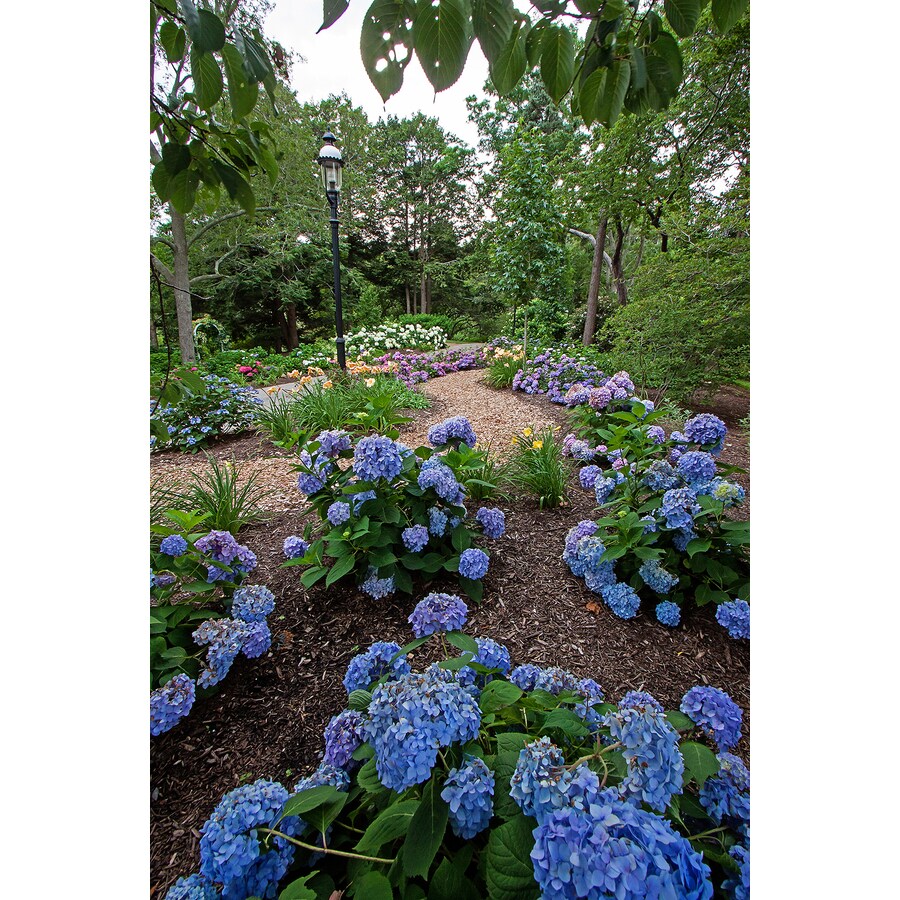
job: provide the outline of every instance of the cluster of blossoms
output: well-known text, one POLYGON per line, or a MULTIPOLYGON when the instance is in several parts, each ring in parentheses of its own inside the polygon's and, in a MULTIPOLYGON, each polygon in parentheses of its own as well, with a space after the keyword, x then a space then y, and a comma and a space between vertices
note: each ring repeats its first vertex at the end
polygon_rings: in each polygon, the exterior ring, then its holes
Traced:
POLYGON ((234 384, 227 379, 211 374, 203 376, 204 392, 183 397, 177 404, 157 405, 155 401, 151 402, 151 423, 155 425, 154 431, 167 435, 165 440, 159 439, 155 433, 151 438, 151 450, 172 447, 183 450, 196 450, 210 439, 226 432, 236 433, 252 426, 258 406, 263 402, 253 388, 234 384))
POLYGON ((478 367, 478 363, 475 354, 470 351, 451 350, 440 353, 411 353, 397 352, 379 357, 373 360, 373 364, 378 366, 384 371, 390 372, 409 388, 434 378, 478 367))
POLYGON ((604 373, 593 365, 587 364, 565 353, 558 356, 552 351, 548 350, 539 354, 525 364, 516 374, 512 383, 513 390, 520 390, 528 394, 544 394, 554 403, 565 404, 569 401, 565 397, 575 384, 580 384, 585 403, 590 389, 604 384, 606 380, 604 373))
POLYGON ((198 684, 202 687, 211 687, 217 684, 226 676, 238 654, 242 652, 248 658, 257 658, 267 651, 271 644, 271 632, 265 619, 247 621, 237 617, 207 620, 193 632, 194 641, 200 646, 207 646, 206 665, 198 679, 198 684))
POLYGON ((380 579, 377 571, 374 567, 370 567, 365 578, 360 586, 361 590, 373 599, 382 599, 391 595, 396 591, 396 585, 394 576, 388 576, 380 579))
POLYGON ((374 482, 383 479, 389 481, 395 478, 401 472, 404 457, 413 452, 403 444, 383 435, 371 435, 360 439, 355 447, 353 462, 353 470, 360 480, 374 482))
POLYGON ((188 715, 193 705, 195 698, 195 682, 187 675, 182 673, 175 676, 162 687, 152 692, 150 696, 150 732, 153 737, 170 730, 182 718, 188 715))
POLYGON ((304 557, 309 548, 309 544, 306 540, 299 536, 292 535, 286 538, 283 543, 283 552, 286 559, 292 559, 304 557))
POLYGON ((719 624, 725 627, 730 637, 737 639, 750 639, 750 606, 745 600, 738 599, 724 602, 719 605, 716 612, 716 619, 719 624))
POLYGON ((684 696, 680 707, 681 712, 688 716, 696 725, 710 735, 720 750, 727 751, 737 744, 740 739, 743 715, 741 709, 727 693, 717 688, 705 686, 697 686, 688 691, 684 696))
POLYGON ((175 557, 179 557, 188 551, 188 542, 182 535, 176 534, 172 534, 163 538, 160 544, 160 552, 175 557))
POLYGON ((435 592, 428 595, 418 603, 408 620, 417 639, 430 634, 460 630, 467 620, 468 608, 464 601, 458 596, 435 592))
POLYGON ((429 443, 435 447, 442 447, 449 444, 458 447, 461 442, 470 447, 474 447, 477 441, 473 427, 467 418, 463 416, 454 416, 430 427, 427 435, 429 443))
POLYGON ((504 535, 506 530, 505 515, 502 510, 494 508, 480 507, 476 513, 476 520, 481 524, 483 532, 488 538, 497 539, 504 535))
POLYGON ((194 545, 196 550, 212 559, 217 565, 208 565, 207 582, 212 583, 218 581, 233 582, 243 575, 256 568, 257 560, 256 555, 245 546, 239 544, 230 532, 214 530, 195 541, 194 545))
POLYGON ((349 352, 366 360, 387 350, 402 349, 427 349, 436 350, 446 345, 447 333, 439 326, 424 326, 420 324, 396 324, 386 323, 371 329, 367 329, 346 335, 346 345, 349 352))
MULTIPOLYGON (((490 761, 465 752, 456 766, 440 770, 443 751, 490 737, 483 731, 479 698, 486 682, 472 682, 464 668, 453 671, 432 664, 423 673, 412 673, 397 644, 377 643, 352 660, 344 682, 348 692, 375 685, 367 711, 345 710, 331 719, 325 729, 325 756, 316 771, 295 783, 293 794, 328 785, 344 793, 351 788, 355 750, 368 743, 379 783, 396 795, 432 780, 448 807, 451 832, 466 842, 486 834, 493 819, 498 792, 509 797, 535 824, 530 857, 542 900, 677 898, 712 900, 712 873, 700 852, 662 814, 683 789, 685 768, 677 736, 658 701, 644 691, 630 691, 610 713, 596 715, 596 727, 610 730, 597 744, 601 754, 616 750, 624 759, 627 773, 609 785, 582 759, 568 766, 562 749, 547 736, 526 737, 510 776, 501 777, 490 761)), ((295 847, 272 831, 316 843, 302 817, 283 815, 290 793, 280 784, 262 779, 227 793, 201 831, 200 872, 179 880, 165 900, 184 900, 279 896, 279 883, 294 859, 295 847)), ((726 897, 749 897, 749 771, 739 758, 720 751, 718 772, 708 777, 700 789, 700 805, 713 823, 734 832, 741 842, 729 850, 739 868, 721 885, 726 897)), ((524 664, 511 671, 509 679, 524 691, 580 692, 587 710, 604 699, 599 684, 558 668, 524 664)), ((506 673, 510 666, 508 650, 490 639, 477 639, 481 663, 506 673)), ((686 694, 681 708, 696 706, 690 701, 695 688, 686 694)), ((304 863, 313 866, 322 854, 312 854, 304 863)), ((701 728, 703 719, 688 713, 701 728)))

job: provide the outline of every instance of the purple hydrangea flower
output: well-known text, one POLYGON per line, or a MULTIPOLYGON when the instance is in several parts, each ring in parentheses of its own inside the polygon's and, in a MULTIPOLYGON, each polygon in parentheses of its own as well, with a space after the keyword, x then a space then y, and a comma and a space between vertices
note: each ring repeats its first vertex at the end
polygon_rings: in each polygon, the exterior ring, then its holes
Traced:
POLYGON ((408 620, 412 626, 413 632, 416 638, 423 637, 434 633, 460 630, 464 625, 467 619, 468 609, 463 600, 458 596, 435 592, 428 595, 418 603, 408 620))
POLYGON ((404 529, 401 536, 403 542, 407 549, 418 554, 427 544, 429 539, 429 533, 427 528, 422 525, 416 525, 404 529))
POLYGON ((417 480, 419 487, 423 490, 433 488, 440 498, 449 502, 455 502, 461 498, 462 490, 452 469, 444 463, 437 457, 432 457, 423 464, 417 480))
POLYGON ((354 472, 363 481, 393 480, 402 470, 404 452, 409 450, 402 444, 382 435, 371 435, 360 439, 354 452, 353 465, 354 472))
POLYGON ((178 534, 171 534, 161 540, 160 547, 160 551, 165 554, 175 557, 183 555, 188 550, 188 542, 184 537, 178 534))
POLYGON ((688 716, 700 729, 710 734, 721 752, 729 750, 740 740, 743 714, 741 709, 727 693, 717 688, 705 686, 697 686, 692 688, 684 695, 680 707, 681 712, 688 716))
POLYGON ((727 752, 723 752, 718 755, 720 767, 719 772, 707 778, 700 790, 699 801, 715 824, 719 825, 723 822, 741 832, 749 826, 750 816, 750 773, 741 759, 727 752))
POLYGON ((665 442, 666 438, 665 431, 661 426, 655 425, 650 425, 647 429, 647 437, 652 443, 661 444, 665 442))
POLYGON ((543 669, 533 664, 527 663, 518 666, 512 670, 509 676, 509 681, 524 691, 527 692, 534 690, 536 682, 543 669))
POLYGON ((687 420, 684 427, 684 435, 688 441, 711 448, 709 452, 718 456, 724 444, 724 440, 727 433, 727 429, 723 421, 714 415, 707 413, 701 413, 687 420))
POLYGON ((666 526, 671 529, 689 528, 692 524, 694 517, 702 510, 697 501, 696 493, 689 488, 675 488, 667 491, 663 495, 661 507, 656 513, 666 518, 666 526))
POLYGON ((327 430, 320 433, 315 439, 319 444, 318 454, 331 458, 335 458, 342 452, 351 450, 352 444, 351 434, 343 430, 327 430))
POLYGON ((700 486, 708 484, 714 477, 716 472, 716 465, 715 460, 711 454, 701 451, 689 451, 682 454, 677 463, 677 468, 680 475, 689 486, 695 489, 700 486))
POLYGON ((476 519, 482 526, 483 531, 486 536, 492 539, 497 539, 503 536, 506 530, 505 519, 505 515, 502 510, 494 508, 480 507, 476 514, 476 519))
POLYGON ((437 447, 452 443, 456 444, 463 443, 473 448, 477 441, 472 425, 466 417, 460 416, 454 416, 434 425, 429 429, 427 437, 430 444, 437 447))
POLYGON ((284 540, 283 547, 283 551, 285 558, 290 559, 304 557, 310 545, 301 537, 297 536, 289 536, 284 540))
POLYGON ((335 501, 328 507, 326 515, 328 520, 332 526, 336 527, 348 521, 351 515, 350 504, 340 501, 335 501))
POLYGON ((721 603, 718 607, 716 613, 716 619, 719 624, 725 627, 730 637, 737 639, 750 639, 750 606, 745 600, 737 599, 721 603))
POLYGON ((461 555, 459 563, 459 572, 461 576, 473 580, 478 580, 484 577, 488 570, 489 562, 489 557, 485 552, 479 549, 471 548, 464 551, 461 555))

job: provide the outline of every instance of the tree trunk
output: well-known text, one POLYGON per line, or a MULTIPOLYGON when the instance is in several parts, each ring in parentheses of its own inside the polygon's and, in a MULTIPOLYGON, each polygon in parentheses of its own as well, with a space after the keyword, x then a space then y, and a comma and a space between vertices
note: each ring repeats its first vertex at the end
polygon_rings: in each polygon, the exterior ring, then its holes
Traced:
POLYGON ((295 303, 289 303, 285 308, 286 330, 286 344, 289 351, 295 349, 299 346, 297 327, 297 312, 295 303))
POLYGON ((188 244, 185 229, 185 216, 177 212, 170 204, 171 228, 173 248, 173 283, 177 317, 179 344, 182 364, 193 364, 196 359, 192 328, 192 310, 189 273, 188 244))
POLYGON ((621 219, 616 217, 616 242, 612 260, 611 270, 613 275, 618 301, 620 306, 625 306, 628 302, 628 294, 622 262, 622 256, 625 234, 622 225, 621 219))
POLYGON ((426 277, 423 265, 420 282, 420 311, 422 314, 426 313, 426 277))
POLYGON ((411 314, 410 295, 409 285, 406 283, 404 287, 405 289, 406 313, 411 314))
POLYGON ((159 346, 158 341, 157 327, 153 318, 151 314, 150 321, 150 345, 151 349, 158 349, 159 346))
POLYGON ((587 302, 586 316, 582 340, 584 346, 590 345, 593 341, 596 329, 599 290, 607 227, 608 217, 604 216, 600 222, 594 244, 594 253, 587 302))
POLYGON ((426 288, 425 301, 426 313, 431 313, 432 309, 432 284, 430 275, 426 275, 426 280, 425 284, 426 288))

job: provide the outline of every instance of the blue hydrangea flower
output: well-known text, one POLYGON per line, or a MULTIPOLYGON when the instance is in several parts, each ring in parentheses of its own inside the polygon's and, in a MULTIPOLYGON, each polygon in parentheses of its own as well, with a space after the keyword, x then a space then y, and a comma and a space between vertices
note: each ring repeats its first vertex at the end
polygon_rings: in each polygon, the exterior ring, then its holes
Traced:
POLYGON ((481 713, 477 703, 477 688, 461 685, 451 673, 432 665, 423 674, 411 673, 375 689, 368 711, 369 718, 364 727, 364 736, 374 748, 376 770, 383 785, 399 793, 430 778, 440 748, 475 739, 479 733, 481 713))
POLYGON ((583 520, 567 532, 562 558, 576 577, 583 577, 585 570, 585 564, 578 552, 578 546, 582 538, 593 536, 598 531, 598 526, 593 521, 583 520))
POLYGON ((332 786, 342 791, 347 791, 350 785, 350 777, 344 769, 323 761, 311 775, 301 779, 295 784, 293 790, 294 794, 317 787, 332 786))
POLYGON ((427 545, 429 538, 429 533, 427 528, 422 525, 416 525, 404 529, 401 536, 404 544, 410 551, 418 553, 427 545))
POLYGON ((362 744, 362 728, 364 717, 361 712, 350 710, 345 710, 331 719, 324 732, 326 745, 323 759, 324 763, 340 768, 345 768, 353 765, 352 754, 362 744))
POLYGON ((335 458, 342 452, 350 450, 352 445, 352 439, 350 434, 343 430, 327 430, 318 434, 314 440, 320 444, 317 453, 330 458, 335 458))
POLYGON ((464 551, 461 555, 459 563, 459 572, 461 576, 474 580, 478 580, 484 577, 488 571, 489 561, 488 555, 480 549, 471 548, 464 551))
POLYGON ((398 678, 410 672, 410 667, 406 656, 401 656, 392 662, 392 658, 402 649, 398 644, 391 642, 375 642, 363 653, 357 655, 350 662, 343 683, 348 695, 355 690, 368 688, 383 675, 389 673, 392 678, 398 678))
POLYGON ((701 413, 687 420, 684 427, 684 436, 691 442, 710 448, 709 452, 716 456, 720 454, 727 433, 727 429, 723 421, 714 415, 707 413, 701 413))
POLYGON ((652 491, 667 491, 678 486, 679 480, 674 468, 667 462, 663 460, 655 460, 649 467, 643 477, 643 483, 649 487, 652 491))
POLYGON ((328 507, 326 515, 328 520, 332 526, 336 527, 350 520, 351 512, 349 503, 339 501, 335 501, 328 507))
POLYGON ((685 552, 688 544, 698 536, 692 527, 688 526, 677 530, 672 533, 672 542, 674 547, 680 552, 685 552))
POLYGON ((176 577, 174 574, 166 572, 156 573, 151 586, 165 587, 171 585, 176 581, 176 577))
POLYGON ((657 620, 662 624, 671 627, 675 627, 680 624, 681 616, 681 610, 677 603, 669 601, 664 601, 656 605, 655 612, 657 620))
POLYGON ((602 471, 600 467, 592 464, 581 468, 579 472, 579 480, 582 487, 589 490, 594 488, 597 478, 601 476, 602 471))
POLYGON ((492 539, 498 539, 504 535, 506 528, 504 512, 500 509, 484 507, 480 507, 476 514, 476 519, 482 526, 483 531, 486 536, 492 539))
POLYGON ((555 666, 541 669, 535 680, 534 688, 548 692, 557 697, 562 690, 577 690, 578 679, 571 673, 559 667, 555 666))
POLYGON ((658 524, 655 518, 651 515, 646 515, 641 517, 640 521, 645 522, 643 533, 645 534, 658 532, 658 524))
POLYGON ((684 762, 679 747, 679 735, 662 713, 648 705, 638 707, 626 707, 608 715, 604 721, 614 739, 624 745, 622 753, 628 765, 628 775, 619 787, 623 797, 635 796, 652 808, 662 812, 667 808, 673 795, 681 791, 683 784, 684 762))
POLYGON ((696 493, 689 488, 674 488, 666 491, 663 496, 661 507, 656 513, 666 518, 666 526, 671 529, 689 528, 693 523, 694 516, 700 512, 701 508, 697 501, 696 493))
POLYGON ((467 619, 468 607, 460 597, 444 593, 434 592, 429 594, 417 604, 408 620, 412 626, 413 634, 418 638, 435 633, 459 630, 463 627, 467 619))
MULTIPOLYGON (((489 668, 498 669, 503 676, 507 675, 511 668, 511 659, 508 649, 504 646, 489 638, 479 638, 475 638, 478 650, 472 661, 489 668)), ((466 666, 457 671, 457 679, 464 685, 477 685, 480 689, 493 679, 494 675, 477 673, 473 668, 466 666)))
POLYGON ((542 891, 542 900, 591 900, 669 897, 681 900, 711 900, 713 893, 709 868, 687 839, 677 834, 666 819, 620 800, 612 788, 598 792, 588 809, 570 805, 552 811, 534 830, 535 846, 531 853, 535 877, 542 891))
POLYGON ((367 501, 376 499, 377 495, 374 490, 367 490, 350 495, 353 506, 353 512, 355 515, 359 514, 361 508, 367 501))
POLYGON ((365 579, 360 586, 362 591, 374 599, 381 599, 394 593, 396 589, 394 576, 390 576, 386 578, 379 578, 376 569, 370 568, 365 579))
POLYGON ((749 849, 740 845, 736 845, 729 850, 729 854, 740 866, 739 873, 732 875, 722 883, 722 889, 731 900, 750 900, 750 860, 749 849))
POLYGON ((604 693, 601 686, 595 680, 587 678, 576 681, 575 690, 584 697, 584 701, 576 704, 573 710, 579 717, 583 719, 591 732, 595 734, 602 724, 602 715, 593 709, 594 705, 602 702, 604 698, 604 693))
POLYGON ((665 570, 658 559, 648 559, 640 566, 638 573, 646 585, 658 594, 664 595, 669 593, 679 582, 679 578, 665 570))
POLYGON ((716 619, 719 624, 725 627, 730 637, 737 639, 750 639, 750 607, 746 600, 736 599, 719 604, 716 613, 716 619))
POLYGON ((597 504, 601 506, 605 505, 607 501, 615 489, 617 483, 613 478, 601 476, 598 476, 595 480, 593 485, 597 504))
POLYGON ((472 425, 466 417, 460 416, 454 416, 432 426, 428 431, 427 438, 432 446, 438 447, 452 442, 456 444, 464 443, 470 447, 474 447, 477 441, 472 425))
POLYGON ((628 691, 618 703, 618 708, 621 710, 629 708, 641 708, 646 707, 655 710, 660 713, 663 713, 663 707, 651 694, 641 691, 628 691))
POLYGON ((241 546, 231 534, 226 531, 213 530, 195 542, 195 549, 211 558, 217 562, 227 565, 231 564, 238 555, 241 546))
POLYGON ((576 460, 583 462, 589 462, 596 456, 596 450, 585 440, 575 440, 570 447, 570 454, 576 460))
POLYGON ((601 410, 606 408, 612 400, 612 392, 609 388, 602 386, 591 390, 588 403, 594 410, 601 410))
POLYGON ((423 490, 430 488, 434 489, 438 496, 448 502, 455 502, 460 497, 462 490, 452 469, 437 458, 432 456, 422 467, 417 480, 419 487, 423 490))
POLYGON ((243 900, 252 895, 268 900, 276 897, 278 884, 293 861, 295 847, 283 838, 270 836, 267 851, 261 848, 259 826, 274 828, 289 836, 294 836, 298 826, 297 816, 280 818, 282 809, 289 796, 287 790, 279 783, 260 778, 254 783, 236 788, 225 795, 201 829, 200 850, 200 872, 209 880, 221 886, 223 900, 243 900))
POLYGON ((195 682, 187 675, 183 673, 175 675, 164 686, 150 693, 150 732, 153 737, 169 730, 176 725, 179 720, 189 714, 195 699, 195 682))
POLYGON ((334 466, 324 454, 316 453, 315 460, 305 448, 299 455, 300 463, 309 471, 302 471, 298 476, 298 487, 301 492, 309 496, 324 488, 327 476, 333 471, 334 466))
POLYGON ((443 535, 446 529, 448 521, 446 514, 436 507, 432 507, 428 510, 429 524, 428 528, 430 533, 438 538, 443 535))
POLYGON ((697 686, 692 688, 684 695, 680 707, 681 712, 688 716, 698 727, 711 735, 720 751, 730 750, 740 740, 743 714, 741 709, 727 693, 717 688, 705 686, 697 686))
POLYGON ((564 792, 558 788, 559 781, 566 775, 565 762, 562 752, 551 742, 549 737, 545 736, 526 744, 519 754, 516 768, 510 781, 510 796, 525 814, 534 817, 540 822, 550 809, 562 807, 565 801, 564 792))
POLYGON ((710 482, 716 475, 716 463, 711 454, 701 451, 689 451, 682 454, 677 462, 677 470, 688 486, 695 489, 710 482))
POLYGON ((198 873, 194 873, 189 876, 180 878, 170 887, 165 896, 165 900, 218 900, 219 895, 210 881, 198 873))
POLYGON ((716 500, 721 502, 727 507, 732 507, 742 502, 745 498, 745 492, 743 487, 739 484, 730 482, 720 477, 716 477, 704 488, 704 492, 716 500))
POLYGON ((466 754, 462 766, 449 770, 441 796, 450 808, 449 820, 454 834, 466 840, 473 838, 488 827, 493 811, 494 776, 483 760, 466 754))
POLYGON ((188 550, 188 542, 184 537, 178 534, 172 534, 162 539, 160 546, 160 551, 165 554, 175 557, 183 555, 188 550))
POLYGON ((513 669, 509 676, 509 681, 524 691, 527 692, 534 690, 536 681, 543 669, 533 664, 527 663, 518 666, 513 669))
POLYGON ((247 622, 262 622, 271 614, 275 607, 275 601, 274 594, 266 587, 262 585, 252 585, 238 588, 234 593, 232 607, 232 617, 247 622))
POLYGON ((297 536, 289 536, 284 540, 283 547, 283 551, 285 558, 290 559, 299 558, 305 555, 308 550, 309 546, 308 542, 301 537, 297 536))
POLYGON ((655 425, 650 425, 647 429, 647 437, 652 443, 661 444, 665 442, 666 438, 665 431, 661 426, 655 425))
POLYGON ((265 621, 253 621, 245 624, 241 638, 241 652, 248 658, 252 659, 260 657, 263 653, 267 652, 271 645, 271 632, 268 625, 265 621))
POLYGON ((620 618, 625 619, 633 618, 637 613, 640 602, 640 598, 631 586, 622 582, 602 586, 600 593, 604 601, 614 614, 620 618))
POLYGON ((719 772, 707 778, 700 790, 699 800, 704 809, 716 825, 724 823, 742 833, 749 825, 750 817, 750 773, 741 759, 726 752, 718 754, 720 766, 719 772))
POLYGON ((227 618, 204 621, 193 633, 193 640, 200 646, 208 645, 206 667, 201 673, 197 683, 202 687, 210 687, 219 683, 227 674, 234 660, 242 649, 247 623, 227 618))
POLYGON ((403 461, 403 451, 409 449, 402 444, 382 435, 371 435, 360 439, 354 451, 353 464, 354 471, 361 480, 373 482, 380 479, 391 480, 397 476, 402 469, 403 461))

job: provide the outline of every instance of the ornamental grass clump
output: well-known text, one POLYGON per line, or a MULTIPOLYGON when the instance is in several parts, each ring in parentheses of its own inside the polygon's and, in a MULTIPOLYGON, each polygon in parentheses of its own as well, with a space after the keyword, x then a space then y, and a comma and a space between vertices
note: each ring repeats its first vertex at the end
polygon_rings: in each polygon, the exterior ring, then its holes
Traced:
POLYGON ((490 556, 474 544, 480 535, 496 539, 506 530, 503 512, 482 506, 477 513, 466 506, 469 482, 479 481, 486 451, 473 449, 477 439, 469 421, 460 415, 436 424, 429 430, 430 447, 410 448, 396 440, 397 432, 370 435, 357 439, 343 430, 321 432, 299 454, 298 485, 321 517, 322 529, 303 554, 292 557, 284 564, 308 566, 301 579, 307 588, 324 578, 326 586, 351 577, 371 599, 382 599, 396 593, 412 593, 415 580, 427 583, 443 572, 457 573, 460 586, 470 598, 480 601, 483 590, 482 581, 489 568, 490 556))
POLYGON ((515 449, 508 464, 506 479, 511 485, 536 496, 540 508, 555 508, 562 504, 567 495, 570 466, 564 457, 562 444, 558 440, 556 431, 550 426, 538 433, 531 427, 526 427, 512 438, 515 449))
POLYGON ((171 525, 151 525, 151 531, 159 540, 158 550, 151 551, 150 660, 151 691, 150 702, 151 736, 155 736, 173 728, 193 707, 196 697, 221 682, 240 653, 253 660, 268 651, 272 641, 267 619, 275 609, 275 596, 263 585, 243 585, 244 578, 256 567, 256 556, 245 546, 239 544, 229 532, 213 530, 207 533, 195 530, 206 520, 206 515, 171 510, 165 514, 171 525))
POLYGON ((749 888, 749 770, 739 757, 707 746, 708 712, 697 711, 692 688, 681 706, 689 712, 667 711, 648 693, 631 691, 616 704, 605 702, 600 684, 560 668, 523 663, 511 670, 508 650, 496 642, 472 638, 456 628, 460 616, 441 613, 433 597, 422 601, 441 618, 441 626, 404 647, 380 642, 352 660, 347 674, 348 708, 332 717, 325 729, 325 755, 320 766, 289 789, 265 778, 227 792, 201 831, 199 872, 180 879, 165 900, 189 896, 326 897, 348 891, 354 896, 419 897, 453 894, 461 897, 633 899, 661 896, 696 900, 747 895, 749 888), (409 654, 430 640, 439 659, 418 672, 409 668, 409 654))

